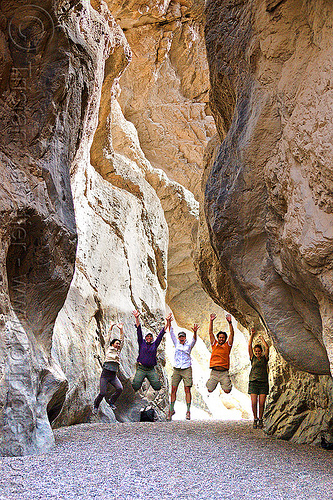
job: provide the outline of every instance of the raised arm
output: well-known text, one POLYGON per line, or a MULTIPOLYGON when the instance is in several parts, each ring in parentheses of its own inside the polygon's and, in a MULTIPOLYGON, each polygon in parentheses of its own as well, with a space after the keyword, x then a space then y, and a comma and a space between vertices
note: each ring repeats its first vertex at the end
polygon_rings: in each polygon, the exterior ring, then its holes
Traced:
POLYGON ((132 313, 135 318, 136 323, 136 327, 138 327, 140 325, 140 321, 139 318, 141 314, 138 310, 134 310, 132 313))
POLYGON ((198 324, 194 324, 192 328, 193 334, 193 338, 191 344, 190 343, 191 348, 191 350, 194 346, 197 340, 197 332, 199 328, 199 325, 198 324))
POLYGON ((143 341, 143 339, 141 327, 140 320, 139 321, 140 312, 137 310, 136 310, 132 313, 135 318, 137 331, 137 337, 139 345, 141 345, 143 341))
POLYGON ((173 318, 171 312, 166 318, 166 329, 169 329, 171 339, 174 345, 175 346, 176 346, 177 340, 175 335, 174 332, 172 325, 173 318))
POLYGON ((226 317, 226 319, 229 325, 229 335, 228 342, 231 347, 233 345, 234 335, 234 329, 232 323, 232 319, 230 314, 227 314, 226 317))
POLYGON ((250 359, 252 359, 254 355, 253 352, 253 341, 255 334, 256 333, 255 328, 252 327, 250 331, 250 336, 248 346, 248 350, 250 359))
POLYGON ((165 330, 169 329, 169 331, 171 327, 171 323, 173 320, 172 313, 170 313, 166 316, 165 320, 166 324, 165 322, 165 330))
POLYGON ((213 323, 216 317, 216 314, 212 313, 211 315, 210 313, 210 317, 209 332, 210 340, 212 347, 215 344, 216 340, 213 333, 213 323))
POLYGON ((116 325, 114 322, 112 322, 109 329, 107 336, 105 340, 105 347, 108 347, 110 343, 112 332, 113 327, 116 325))
POLYGON ((120 334, 120 339, 121 345, 120 350, 123 346, 124 340, 124 332, 123 327, 124 325, 121 321, 119 324, 118 322, 116 326, 119 328, 120 334))
POLYGON ((269 346, 263 336, 261 335, 259 338, 259 339, 262 343, 264 347, 264 355, 266 358, 267 360, 269 357, 269 346))
POLYGON ((166 330, 165 326, 164 325, 157 337, 154 343, 155 343, 157 347, 160 343, 164 335, 166 330))

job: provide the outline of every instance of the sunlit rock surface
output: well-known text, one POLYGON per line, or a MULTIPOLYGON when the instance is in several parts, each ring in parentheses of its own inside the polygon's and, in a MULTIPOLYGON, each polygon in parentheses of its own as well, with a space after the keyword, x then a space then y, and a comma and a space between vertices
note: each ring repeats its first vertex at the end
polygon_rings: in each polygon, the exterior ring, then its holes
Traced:
POLYGON ((181 2, 158 3, 150 1, 143 6, 118 2, 108 2, 108 6, 122 28, 133 51, 132 61, 120 79, 121 92, 118 99, 125 118, 134 124, 144 155, 154 169, 160 169, 168 174, 161 179, 150 176, 149 180, 159 196, 169 228, 167 303, 172 309, 179 324, 190 328, 194 320, 205 326, 210 308, 218 313, 218 308, 201 289, 193 264, 192 255, 194 247, 192 234, 197 225, 204 151, 209 140, 216 132, 214 121, 208 106, 209 76, 203 32, 204 22, 204 1, 190 2, 185 5, 181 2), (188 303, 196 306, 189 308, 188 303))
MULTIPOLYGON (((75 275, 65 305, 57 319, 53 349, 54 355, 63 368, 69 383, 69 390, 59 415, 54 415, 53 425, 57 426, 87 421, 91 418, 93 401, 99 390, 99 379, 105 351, 105 341, 112 321, 125 323, 125 341, 121 356, 120 376, 124 386, 124 391, 118 405, 117 416, 119 420, 139 420, 140 399, 148 391, 148 398, 156 400, 162 411, 166 406, 167 381, 163 372, 163 353, 161 352, 159 366, 163 387, 159 397, 145 386, 138 397, 134 395, 130 382, 134 375, 138 348, 132 310, 139 309, 142 313, 142 325, 157 333, 164 324, 168 230, 159 200, 154 190, 144 178, 143 155, 136 161, 126 155, 126 151, 116 152, 112 143, 113 136, 111 107, 119 108, 115 99, 118 92, 117 79, 131 59, 131 50, 124 36, 103 3, 98 8, 109 21, 117 37, 117 43, 106 62, 104 74, 96 91, 96 104, 93 121, 98 130, 92 129, 86 137, 82 153, 73 167, 72 185, 78 232, 78 246, 75 275), (93 138, 94 142, 91 149, 91 166, 90 159, 90 149, 93 138), (104 179, 99 172, 106 174, 104 179)), ((97 420, 112 421, 116 417, 103 401, 97 420)), ((129 127, 125 132, 131 135, 134 131, 129 127)), ((140 149, 136 138, 136 148, 140 149)), ((114 336, 118 333, 115 327, 114 336)))
POLYGON ((244 321, 244 314, 237 304, 244 300, 253 310, 252 320, 256 322, 259 316, 270 331, 276 347, 286 360, 297 368, 315 374, 329 374, 333 361, 333 299, 332 248, 333 244, 332 185, 332 92, 331 85, 333 65, 331 50, 333 33, 330 20, 333 14, 331 4, 315 1, 310 3, 294 0, 286 2, 269 2, 239 3, 232 1, 210 1, 207 6, 206 40, 211 79, 211 106, 217 123, 221 144, 207 182, 205 196, 205 207, 210 237, 219 262, 226 274, 225 289, 230 287, 239 297, 231 298, 222 291, 223 305, 226 309, 236 308, 235 316, 244 321))
MULTIPOLYGON (((160 24, 148 22, 134 7, 129 11, 109 1, 108 7, 126 35, 106 63, 98 115, 98 124, 90 150, 90 160, 82 157, 75 167, 72 183, 79 238, 76 272, 66 303, 57 320, 54 352, 69 379, 69 389, 63 409, 52 424, 56 426, 90 420, 93 400, 97 391, 101 368, 98 358, 103 361, 105 336, 111 320, 125 320, 126 343, 121 358, 121 378, 126 388, 117 405, 116 418, 120 420, 137 420, 139 404, 130 387, 130 380, 134 375, 137 347, 131 312, 135 307, 143 311, 143 323, 157 331, 161 325, 166 300, 181 326, 189 328, 197 321, 201 326, 200 334, 207 343, 209 314, 215 311, 223 319, 224 313, 200 287, 192 258, 198 225, 200 184, 204 150, 210 137, 216 132, 213 119, 208 113, 208 77, 202 26, 203 3, 191 18, 193 11, 172 5, 166 13, 160 12, 160 24)), ((161 358, 160 371, 164 383, 160 395, 144 391, 144 395, 162 410, 166 409, 167 383, 161 358)), ((235 364, 236 385, 243 386, 243 366, 235 364)), ((106 414, 107 408, 103 405, 101 418, 112 419, 114 415, 106 414)), ((95 8, 106 14, 105 5, 95 3, 95 8)))

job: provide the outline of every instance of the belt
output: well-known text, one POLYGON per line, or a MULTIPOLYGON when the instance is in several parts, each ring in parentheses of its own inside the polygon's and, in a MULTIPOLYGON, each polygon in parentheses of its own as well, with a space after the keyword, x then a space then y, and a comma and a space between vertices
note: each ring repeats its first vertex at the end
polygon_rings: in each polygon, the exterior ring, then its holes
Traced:
POLYGON ((222 372, 228 371, 228 368, 220 367, 210 367, 212 370, 222 372))

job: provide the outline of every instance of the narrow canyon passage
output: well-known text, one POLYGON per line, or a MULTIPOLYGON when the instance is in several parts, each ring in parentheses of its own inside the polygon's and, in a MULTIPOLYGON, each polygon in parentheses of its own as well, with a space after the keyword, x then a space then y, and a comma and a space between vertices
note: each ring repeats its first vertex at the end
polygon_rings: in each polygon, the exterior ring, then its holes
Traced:
POLYGON ((249 422, 193 421, 168 423, 86 424, 62 428, 56 431, 56 447, 52 453, 38 457, 2 458, 0 465, 0 499, 49 500, 95 499, 103 500, 162 499, 193 500, 292 499, 321 500, 333 498, 333 453, 314 446, 293 444, 268 437, 261 431, 253 430, 249 422))

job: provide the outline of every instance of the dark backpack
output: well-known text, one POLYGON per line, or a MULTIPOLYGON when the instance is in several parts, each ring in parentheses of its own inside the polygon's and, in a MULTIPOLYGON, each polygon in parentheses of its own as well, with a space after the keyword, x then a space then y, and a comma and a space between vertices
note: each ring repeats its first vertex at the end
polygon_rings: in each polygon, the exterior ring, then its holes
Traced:
POLYGON ((140 422, 153 422, 157 420, 157 416, 155 410, 151 406, 147 406, 147 407, 141 409, 140 412, 140 422))

